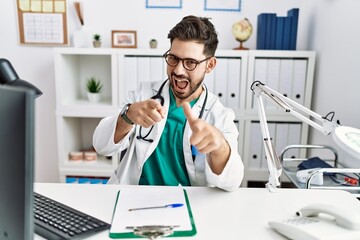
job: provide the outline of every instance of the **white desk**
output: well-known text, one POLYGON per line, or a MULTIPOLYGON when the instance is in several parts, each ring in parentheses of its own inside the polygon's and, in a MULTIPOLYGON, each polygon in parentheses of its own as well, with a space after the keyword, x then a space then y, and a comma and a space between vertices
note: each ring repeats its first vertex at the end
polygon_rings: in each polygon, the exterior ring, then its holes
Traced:
MULTIPOLYGON (((186 187, 193 214, 197 230, 197 234, 193 237, 179 238, 171 238, 174 239, 202 239, 206 240, 219 239, 259 239, 263 240, 272 239, 285 239, 269 227, 267 223, 270 220, 280 220, 294 216, 295 212, 305 205, 312 203, 325 203, 337 205, 351 210, 360 214, 360 202, 354 196, 347 192, 339 190, 317 190, 295 189, 279 189, 279 193, 270 193, 267 189, 257 188, 240 188, 234 192, 226 192, 216 188, 196 187, 186 187)), ((39 193, 54 199, 109 223, 111 223, 112 215, 117 193, 121 188, 130 187, 141 187, 139 186, 103 185, 59 184, 35 183, 34 190, 39 193)), ((88 239, 110 239, 108 236, 108 231, 104 231, 88 239)), ((43 239, 37 235, 34 239, 43 239)))

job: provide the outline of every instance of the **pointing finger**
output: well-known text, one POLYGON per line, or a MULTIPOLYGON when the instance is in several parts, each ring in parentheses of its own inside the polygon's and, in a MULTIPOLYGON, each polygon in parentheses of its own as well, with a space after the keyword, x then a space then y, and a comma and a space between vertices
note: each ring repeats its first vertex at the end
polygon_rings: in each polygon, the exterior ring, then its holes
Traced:
POLYGON ((159 101, 152 99, 150 99, 150 106, 155 109, 159 111, 162 107, 161 103, 159 101))
POLYGON ((150 99, 150 106, 154 109, 160 114, 163 119, 165 115, 165 110, 164 108, 159 101, 152 99, 150 99))
POLYGON ((182 104, 185 116, 187 119, 190 125, 199 118, 193 113, 193 112, 189 103, 187 102, 186 102, 182 104))

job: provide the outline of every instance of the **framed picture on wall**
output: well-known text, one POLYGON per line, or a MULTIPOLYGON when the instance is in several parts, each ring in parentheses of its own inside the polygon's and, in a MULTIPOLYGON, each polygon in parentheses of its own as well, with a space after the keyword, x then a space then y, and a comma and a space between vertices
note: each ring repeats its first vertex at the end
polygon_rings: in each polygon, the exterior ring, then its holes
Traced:
POLYGON ((204 0, 204 10, 207 11, 233 11, 240 12, 241 8, 241 0, 204 0))
POLYGON ((137 36, 136 31, 132 31, 116 30, 112 30, 112 47, 115 48, 137 48, 137 36))
POLYGON ((146 8, 174 8, 181 9, 182 7, 182 0, 146 0, 146 8))

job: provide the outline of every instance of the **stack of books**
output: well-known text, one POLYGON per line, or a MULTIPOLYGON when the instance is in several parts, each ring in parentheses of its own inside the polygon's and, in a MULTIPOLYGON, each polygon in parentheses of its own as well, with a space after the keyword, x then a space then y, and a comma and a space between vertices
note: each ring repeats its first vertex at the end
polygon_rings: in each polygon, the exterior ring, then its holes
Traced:
POLYGON ((257 49, 268 50, 296 50, 297 32, 298 26, 299 12, 299 8, 293 8, 288 11, 286 17, 280 16, 279 17, 274 13, 262 13, 258 15, 257 30, 257 49))

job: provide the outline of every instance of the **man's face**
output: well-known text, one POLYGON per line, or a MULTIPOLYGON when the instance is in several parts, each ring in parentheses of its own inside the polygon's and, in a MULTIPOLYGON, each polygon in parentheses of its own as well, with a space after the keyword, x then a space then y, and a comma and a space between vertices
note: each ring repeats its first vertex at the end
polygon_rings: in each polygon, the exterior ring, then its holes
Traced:
POLYGON ((167 65, 167 74, 169 78, 171 88, 176 98, 181 102, 182 100, 191 101, 196 98, 199 97, 202 91, 201 85, 206 73, 210 71, 208 65, 211 58, 207 60, 201 61, 207 58, 203 53, 204 45, 202 44, 191 41, 181 41, 177 39, 174 39, 171 47, 168 53, 170 59, 176 63, 176 60, 183 59, 186 60, 180 60, 176 66, 171 66, 167 65), (190 67, 196 65, 195 69, 189 71, 189 65, 190 67))

